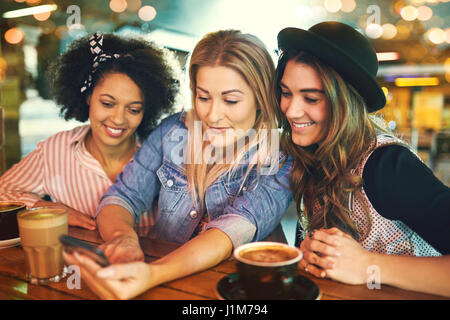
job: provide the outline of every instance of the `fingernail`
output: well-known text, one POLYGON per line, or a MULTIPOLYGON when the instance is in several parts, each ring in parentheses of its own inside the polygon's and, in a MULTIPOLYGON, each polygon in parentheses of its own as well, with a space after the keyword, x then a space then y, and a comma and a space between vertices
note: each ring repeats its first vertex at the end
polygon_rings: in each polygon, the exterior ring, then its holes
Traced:
POLYGON ((321 272, 320 274, 321 278, 323 278, 327 275, 326 274, 325 272, 321 272))
POLYGON ((339 256, 337 257, 341 256, 341 252, 339 251, 335 251, 335 256, 339 256))
POLYGON ((97 276, 101 278, 108 278, 113 276, 115 272, 114 269, 115 268, 106 268, 102 269, 97 272, 97 276))

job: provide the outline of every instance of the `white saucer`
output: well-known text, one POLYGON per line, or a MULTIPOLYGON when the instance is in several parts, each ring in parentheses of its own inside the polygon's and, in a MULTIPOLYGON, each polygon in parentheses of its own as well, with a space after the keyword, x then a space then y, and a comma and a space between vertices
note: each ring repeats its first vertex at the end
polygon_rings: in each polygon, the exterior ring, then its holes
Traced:
POLYGON ((2 249, 17 246, 19 243, 20 245, 20 237, 17 238, 5 240, 1 240, 0 243, 0 249, 2 249))

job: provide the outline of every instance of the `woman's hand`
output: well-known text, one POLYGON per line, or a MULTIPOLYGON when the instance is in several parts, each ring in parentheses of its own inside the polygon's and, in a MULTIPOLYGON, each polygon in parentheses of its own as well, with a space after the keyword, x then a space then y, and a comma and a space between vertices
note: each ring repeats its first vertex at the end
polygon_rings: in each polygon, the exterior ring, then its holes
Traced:
POLYGON ((106 242, 99 247, 105 254, 108 259, 112 264, 119 263, 123 263, 139 261, 144 261, 144 254, 140 246, 137 236, 128 235, 124 234, 120 234, 110 240, 106 242))
POLYGON ((96 223, 94 219, 93 219, 89 216, 71 208, 63 204, 58 202, 43 201, 39 201, 34 204, 34 207, 47 206, 60 206, 64 207, 68 209, 68 224, 71 226, 75 226, 84 228, 90 230, 95 230, 96 228, 96 223))
POLYGON ((309 234, 307 238, 303 241, 300 247, 304 254, 304 258, 300 264, 303 269, 306 267, 309 273, 322 278, 326 276, 334 280, 350 284, 366 284, 368 275, 366 270, 371 264, 372 253, 366 250, 355 240, 349 235, 344 233, 335 227, 330 229, 321 229, 309 234))
POLYGON ((68 265, 79 265, 82 278, 96 295, 103 299, 130 299, 139 295, 147 290, 151 287, 150 280, 152 275, 149 265, 143 262, 135 262, 123 264, 117 264, 102 268, 91 259, 75 252, 71 254, 64 252, 64 259, 68 265))
POLYGON ((338 237, 343 235, 343 232, 336 228, 332 228, 330 229, 322 229, 309 232, 307 236, 300 245, 300 249, 303 253, 303 257, 300 263, 300 268, 301 268, 315 276, 323 279, 326 275, 325 269, 332 269, 335 265, 335 261, 330 258, 341 256, 341 252, 336 248, 340 241, 338 237))
POLYGON ((340 256, 331 258, 334 264, 332 268, 326 270, 327 276, 334 280, 349 284, 359 285, 360 284, 366 284, 369 275, 368 272, 368 267, 373 264, 371 263, 374 253, 366 250, 354 239, 348 235, 343 236, 337 236, 339 242, 337 249, 341 254, 340 256))

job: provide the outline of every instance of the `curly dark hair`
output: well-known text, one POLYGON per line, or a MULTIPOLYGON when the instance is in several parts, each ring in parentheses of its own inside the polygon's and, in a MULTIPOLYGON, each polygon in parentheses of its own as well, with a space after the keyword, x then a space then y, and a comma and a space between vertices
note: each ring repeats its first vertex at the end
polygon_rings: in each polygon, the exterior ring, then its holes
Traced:
POLYGON ((65 120, 74 119, 85 123, 89 118, 89 106, 86 99, 92 92, 97 83, 108 73, 123 73, 130 77, 139 87, 144 97, 144 111, 143 120, 135 132, 142 141, 156 126, 161 117, 172 113, 179 89, 179 82, 178 77, 179 71, 170 58, 167 51, 146 40, 135 38, 123 38, 114 34, 103 34, 103 44, 102 49, 105 54, 121 54, 119 58, 109 59, 100 63, 92 77, 92 85, 83 92, 79 91, 92 71, 93 57, 90 50, 89 35, 73 41, 69 46, 67 51, 51 64, 47 73, 54 99, 61 108, 60 114, 65 120))

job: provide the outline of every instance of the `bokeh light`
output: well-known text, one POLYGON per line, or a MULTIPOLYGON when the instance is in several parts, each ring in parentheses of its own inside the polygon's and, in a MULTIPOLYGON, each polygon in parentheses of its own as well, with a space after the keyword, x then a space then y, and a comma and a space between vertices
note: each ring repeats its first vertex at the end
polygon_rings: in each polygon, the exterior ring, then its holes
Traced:
POLYGON ((433 12, 431 8, 426 6, 421 6, 416 10, 418 10, 418 14, 417 19, 421 21, 425 21, 430 20, 433 15, 433 12))
POLYGON ((401 9, 400 14, 403 19, 407 21, 411 21, 415 20, 418 16, 418 11, 416 7, 412 6, 406 6, 401 9))
POLYGON ((39 21, 44 21, 50 18, 51 14, 51 11, 47 11, 49 12, 46 12, 34 14, 33 15, 34 18, 39 21))
POLYGON ((435 44, 441 44, 446 41, 446 35, 445 31, 439 28, 432 28, 427 32, 428 36, 427 36, 430 41, 435 44))
POLYGON ((144 6, 139 9, 138 14, 139 18, 144 21, 149 21, 153 20, 156 16, 157 13, 155 8, 152 6, 147 6, 149 5, 145 6, 144 6))
POLYGON ((24 38, 24 33, 20 28, 14 27, 9 29, 5 32, 4 37, 6 42, 12 44, 18 44, 22 42, 24 38))
POLYGON ((378 61, 394 61, 399 59, 399 53, 397 52, 392 51, 388 52, 378 52, 376 53, 378 61))
POLYGON ((142 4, 140 0, 127 0, 127 10, 133 12, 137 12, 141 6, 142 4))
POLYGON ((342 5, 341 0, 325 0, 324 3, 324 8, 329 12, 335 13, 339 11, 341 9, 342 5))
POLYGON ((383 34, 383 30, 381 26, 379 24, 375 24, 373 23, 371 24, 370 24, 366 27, 365 32, 367 36, 373 39, 375 39, 379 38, 383 34))
POLYGON ((388 40, 393 39, 397 34, 397 29, 393 24, 387 23, 382 25, 382 38, 388 40))
POLYGON ((341 11, 348 13, 353 11, 356 7, 356 2, 353 0, 342 0, 342 4, 341 11))
POLYGON ((111 0, 109 4, 110 9, 114 12, 119 13, 124 12, 127 8, 127 1, 125 0, 111 0))

